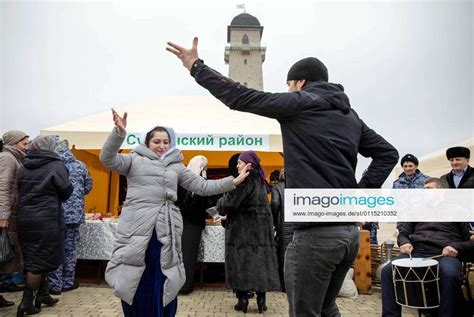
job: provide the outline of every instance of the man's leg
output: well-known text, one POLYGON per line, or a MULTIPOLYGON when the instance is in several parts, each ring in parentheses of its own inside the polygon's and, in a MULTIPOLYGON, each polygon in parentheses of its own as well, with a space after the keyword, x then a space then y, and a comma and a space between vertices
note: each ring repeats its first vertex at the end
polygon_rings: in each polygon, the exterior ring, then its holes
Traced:
MULTIPOLYGON (((337 268, 344 260, 347 254, 347 243, 341 242, 339 230, 340 226, 335 226, 331 227, 316 227, 295 231, 293 240, 288 247, 286 252, 284 272, 287 291, 287 296, 289 303, 289 315, 292 317, 309 316, 320 316, 322 311, 324 300, 333 275, 337 268)), ((338 315, 337 305, 334 309, 338 315)), ((344 226, 346 232, 348 226, 344 226)))
POLYGON ((462 316, 461 310, 465 304, 461 288, 461 270, 462 266, 460 261, 458 259, 451 257, 443 257, 439 259, 440 277, 440 316, 462 316))
POLYGON ((353 264, 358 252, 359 246, 359 230, 354 225, 347 234, 344 230, 341 234, 341 238, 347 235, 347 239, 341 239, 342 244, 347 247, 347 251, 346 255, 341 263, 337 265, 332 275, 323 304, 322 311, 322 316, 327 317, 340 316, 336 300, 345 278, 348 271, 353 264))
POLYGON ((63 265, 60 265, 56 270, 49 273, 48 275, 49 289, 50 293, 54 294, 59 293, 62 291, 63 283, 63 265))
POLYGON ((379 226, 378 222, 373 222, 371 226, 370 235, 370 243, 373 244, 377 245, 378 244, 377 233, 379 226))
POLYGON ((198 225, 190 223, 185 219, 183 222, 182 247, 183 261, 185 269, 186 276, 186 280, 180 291, 182 293, 187 294, 191 293, 194 289, 194 274, 195 266, 197 262, 198 255, 201 238, 202 228, 198 225))
POLYGON ((401 316, 401 307, 396 301, 393 280, 392 266, 390 262, 382 269, 381 276, 382 300, 382 317, 390 317, 401 316))
POLYGON ((320 316, 324 296, 330 280, 329 273, 325 279, 317 279, 315 269, 313 252, 308 244, 302 244, 294 240, 289 245, 286 251, 284 270, 284 274, 287 296, 289 304, 289 317, 310 316, 320 316))
POLYGON ((77 246, 80 238, 79 225, 67 225, 65 232, 65 262, 63 268, 63 283, 62 288, 65 289, 70 288, 73 286, 75 278, 75 272, 77 260, 77 246))

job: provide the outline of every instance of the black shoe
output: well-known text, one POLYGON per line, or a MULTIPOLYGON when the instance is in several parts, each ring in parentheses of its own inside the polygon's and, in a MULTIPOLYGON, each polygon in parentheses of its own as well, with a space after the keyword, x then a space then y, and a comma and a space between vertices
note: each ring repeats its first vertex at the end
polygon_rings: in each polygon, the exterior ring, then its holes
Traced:
POLYGON ((41 310, 42 309, 36 308, 33 304, 34 290, 26 287, 23 293, 23 297, 17 311, 17 317, 22 317, 26 315, 24 314, 31 315, 38 314, 41 310))
POLYGON ((234 309, 237 311, 244 311, 242 312, 247 313, 248 305, 249 303, 247 298, 239 298, 238 302, 235 306, 234 304, 234 309))
POLYGON ((70 287, 63 288, 62 291, 65 292, 71 291, 76 289, 79 288, 79 283, 76 281, 74 281, 73 285, 70 287))
POLYGON ((266 298, 265 293, 257 293, 257 305, 259 313, 264 313, 262 312, 267 311, 266 300, 266 298))
POLYGON ((50 295, 49 288, 49 284, 46 276, 44 276, 42 280, 34 302, 34 306, 37 308, 41 308, 42 303, 43 304, 47 306, 52 306, 56 304, 59 300, 59 299, 51 297, 50 295))
POLYGON ((49 294, 44 294, 40 295, 37 295, 35 299, 35 304, 33 305, 37 308, 41 308, 42 303, 43 304, 49 307, 50 306, 54 306, 59 300, 59 299, 51 297, 49 294))
POLYGON ((2 307, 6 307, 13 306, 14 304, 14 302, 6 300, 3 296, 0 295, 0 308, 2 307))
POLYGON ((17 292, 22 291, 24 290, 24 286, 19 286, 13 283, 11 284, 9 284, 5 289, 6 292, 17 292))
POLYGON ((37 308, 34 306, 33 306, 32 302, 26 302, 22 301, 18 307, 17 313, 17 317, 22 317, 26 315, 24 314, 31 315, 37 314, 42 311, 40 310, 42 309, 37 308))
POLYGON ((61 295, 62 292, 61 291, 49 290, 49 294, 57 296, 57 295, 61 295))

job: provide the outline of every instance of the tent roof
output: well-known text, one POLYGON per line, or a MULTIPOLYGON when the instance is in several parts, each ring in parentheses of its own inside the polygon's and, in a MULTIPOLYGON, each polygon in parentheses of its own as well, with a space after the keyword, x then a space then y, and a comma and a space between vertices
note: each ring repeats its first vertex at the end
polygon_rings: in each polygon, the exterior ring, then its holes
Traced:
MULTIPOLYGON (((255 150, 281 152, 282 150, 281 134, 278 122, 275 120, 251 114, 231 110, 212 96, 188 96, 186 97, 162 97, 152 101, 134 105, 130 105, 116 108, 118 113, 128 112, 128 121, 127 132, 139 134, 147 131, 157 125, 172 127, 180 138, 183 134, 187 136, 206 137, 212 135, 216 138, 221 135, 232 137, 246 137, 262 136, 268 141, 266 145, 255 150)), ((112 116, 110 110, 93 115, 84 117, 41 130, 41 135, 58 135, 62 138, 69 140, 70 144, 79 149, 100 149, 113 126, 112 116)), ((243 148, 228 146, 224 150, 243 150, 243 148)), ((188 147, 187 149, 202 149, 198 147, 188 147)))

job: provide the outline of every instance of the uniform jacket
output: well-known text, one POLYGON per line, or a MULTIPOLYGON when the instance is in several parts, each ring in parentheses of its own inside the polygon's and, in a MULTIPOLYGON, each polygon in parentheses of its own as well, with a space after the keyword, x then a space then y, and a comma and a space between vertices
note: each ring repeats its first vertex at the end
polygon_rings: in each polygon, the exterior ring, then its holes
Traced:
POLYGON ((61 148, 57 151, 69 172, 70 181, 74 188, 74 190, 70 198, 65 202, 63 204, 65 215, 65 224, 80 224, 85 222, 84 211, 84 198, 92 189, 93 183, 85 164, 77 159, 68 148, 61 148))

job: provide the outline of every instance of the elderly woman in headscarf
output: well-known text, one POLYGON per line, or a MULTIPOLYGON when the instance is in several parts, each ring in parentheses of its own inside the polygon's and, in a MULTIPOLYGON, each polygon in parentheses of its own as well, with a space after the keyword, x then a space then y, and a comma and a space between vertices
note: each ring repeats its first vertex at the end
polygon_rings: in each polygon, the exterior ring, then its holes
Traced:
POLYGON ((57 269, 64 260, 64 212, 62 208, 62 202, 66 201, 74 190, 69 180, 69 174, 59 155, 55 152, 58 142, 54 136, 39 136, 32 141, 18 174, 19 201, 18 206, 18 233, 24 264, 24 269, 26 273, 26 283, 22 300, 18 308, 17 316, 24 316, 25 313, 29 315, 39 313, 42 304, 49 306, 56 304, 59 300, 50 296, 47 277, 48 273, 57 269), (37 291, 35 300, 33 294, 37 291))
POLYGON ((247 151, 240 154, 237 163, 237 168, 239 172, 247 164, 251 164, 250 175, 238 188, 224 195, 217 203, 217 208, 221 214, 227 215, 227 224, 225 236, 225 243, 226 247, 225 256, 226 284, 228 288, 236 290, 238 302, 233 309, 246 313, 248 306, 248 291, 255 291, 257 295, 257 306, 259 313, 267 310, 266 299, 266 292, 279 289, 278 269, 273 231, 273 223, 270 206, 267 196, 269 192, 269 187, 265 179, 265 174, 260 162, 260 158, 252 151, 247 151))
POLYGON ((118 152, 126 136, 127 113, 122 117, 112 110, 115 126, 103 147, 100 156, 101 163, 108 168, 127 177, 128 190, 117 229, 115 248, 106 270, 105 280, 114 290, 114 294, 122 300, 122 305, 125 316, 174 316, 177 308, 176 296, 185 282, 185 272, 182 258, 181 241, 183 222, 180 211, 175 205, 178 185, 201 196, 222 193, 233 189, 248 176, 247 168, 242 169, 242 173, 237 178, 229 177, 219 180, 207 180, 188 169, 182 163, 183 155, 176 147, 176 137, 173 129, 158 126, 149 131, 144 139, 130 154, 119 154, 118 152))
MULTIPOLYGON (((206 210, 209 206, 208 198, 198 195, 179 186, 178 189, 178 200, 176 204, 180 209, 183 220, 182 249, 184 266, 186 275, 186 281, 180 291, 181 294, 188 294, 193 291, 194 281, 194 268, 197 261, 202 230, 205 228, 206 210)), ((197 175, 207 179, 206 173, 208 161, 205 156, 199 155, 192 158, 189 162, 187 168, 197 175)))
MULTIPOLYGON (((23 271, 21 253, 18 241, 16 225, 16 218, 18 198, 17 181, 17 175, 27 149, 28 149, 29 137, 26 133, 22 131, 13 130, 7 132, 2 135, 3 144, 0 150, 0 229, 8 231, 10 242, 14 248, 15 257, 8 263, 1 267, 0 274, 8 274, 9 277, 11 273, 23 271)), ((5 307, 14 305, 12 301, 7 301, 4 297, 0 295, 0 307, 5 307)))

